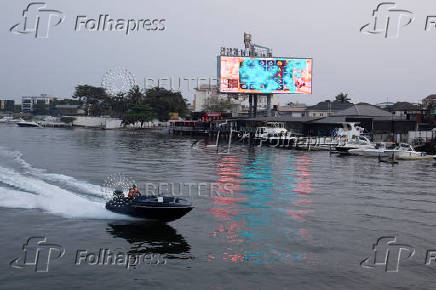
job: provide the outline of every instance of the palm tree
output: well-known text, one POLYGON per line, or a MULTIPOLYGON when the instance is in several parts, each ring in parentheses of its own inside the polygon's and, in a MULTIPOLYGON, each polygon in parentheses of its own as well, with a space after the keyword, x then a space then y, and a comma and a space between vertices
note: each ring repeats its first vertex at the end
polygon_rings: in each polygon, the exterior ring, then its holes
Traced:
POLYGON ((348 94, 342 92, 335 97, 336 101, 338 101, 342 103, 348 102, 352 99, 348 98, 348 94))

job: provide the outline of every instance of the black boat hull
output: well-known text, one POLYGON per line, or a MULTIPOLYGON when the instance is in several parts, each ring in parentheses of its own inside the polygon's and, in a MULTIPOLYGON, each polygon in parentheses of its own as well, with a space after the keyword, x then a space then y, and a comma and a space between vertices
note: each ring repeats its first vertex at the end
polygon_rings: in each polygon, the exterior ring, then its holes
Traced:
POLYGON ((115 199, 110 201, 106 203, 106 209, 116 213, 123 214, 133 217, 149 220, 165 222, 170 222, 179 219, 191 211, 193 207, 189 205, 180 205, 167 203, 147 202, 139 202, 134 199, 123 198, 121 199, 115 199))

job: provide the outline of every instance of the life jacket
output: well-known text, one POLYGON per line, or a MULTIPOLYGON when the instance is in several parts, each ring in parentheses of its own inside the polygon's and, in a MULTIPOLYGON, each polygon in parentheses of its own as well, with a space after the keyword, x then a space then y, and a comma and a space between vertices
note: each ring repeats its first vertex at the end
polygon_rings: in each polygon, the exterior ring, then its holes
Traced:
POLYGON ((134 197, 136 192, 135 189, 131 188, 129 190, 128 196, 129 198, 134 197))

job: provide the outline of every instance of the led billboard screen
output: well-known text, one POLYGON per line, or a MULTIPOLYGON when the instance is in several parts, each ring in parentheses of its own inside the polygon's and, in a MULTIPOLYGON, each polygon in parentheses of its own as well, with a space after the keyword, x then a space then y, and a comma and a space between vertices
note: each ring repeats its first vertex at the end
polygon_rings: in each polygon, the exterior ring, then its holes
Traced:
POLYGON ((300 58, 270 58, 238 57, 220 56, 218 60, 218 66, 219 90, 223 93, 239 93, 262 94, 311 94, 312 90, 312 59, 300 58))

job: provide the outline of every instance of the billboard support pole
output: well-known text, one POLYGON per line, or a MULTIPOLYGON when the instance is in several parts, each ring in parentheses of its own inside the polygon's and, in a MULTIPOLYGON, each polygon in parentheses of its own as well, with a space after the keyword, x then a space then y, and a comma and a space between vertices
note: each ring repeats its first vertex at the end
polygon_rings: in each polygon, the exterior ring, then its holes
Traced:
POLYGON ((253 95, 254 100, 253 113, 253 114, 254 119, 257 115, 257 107, 258 99, 258 95, 253 95))
POLYGON ((267 117, 271 117, 272 113, 271 115, 271 100, 272 94, 267 94, 266 96, 267 100, 266 111, 266 115, 267 117))
POLYGON ((250 119, 252 116, 253 118, 253 94, 249 94, 249 111, 248 111, 250 119))

